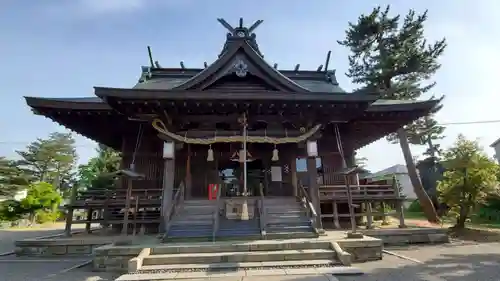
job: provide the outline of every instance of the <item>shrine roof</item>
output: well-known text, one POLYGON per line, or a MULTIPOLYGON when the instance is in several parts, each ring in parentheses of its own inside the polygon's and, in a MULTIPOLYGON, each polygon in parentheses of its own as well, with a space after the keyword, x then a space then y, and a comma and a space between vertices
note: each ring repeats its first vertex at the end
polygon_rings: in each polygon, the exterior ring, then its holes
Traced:
MULTIPOLYGON (((334 93, 346 93, 346 91, 341 88, 338 83, 329 82, 326 72, 308 71, 278 70, 281 74, 305 90, 309 92, 334 93)), ((145 80, 141 80, 132 88, 137 89, 169 90, 174 89, 189 80, 198 73, 202 71, 202 69, 191 69, 188 71, 181 69, 170 69, 170 75, 164 75, 154 74, 159 71, 153 68, 151 71, 151 78, 145 80), (177 72, 182 75, 180 78, 178 74, 174 73, 177 72)), ((332 75, 333 71, 331 71, 329 75, 332 75)))
POLYGON ((132 88, 147 90, 200 90, 211 89, 225 83, 229 79, 238 84, 237 88, 254 87, 259 86, 263 89, 271 90, 295 92, 332 93, 346 93, 338 84, 335 74, 335 70, 328 70, 326 65, 324 71, 322 66, 318 67, 316 71, 306 70, 300 70, 300 64, 296 65, 294 70, 279 70, 277 64, 271 66, 265 59, 259 48, 254 30, 264 21, 257 21, 249 27, 243 26, 243 19, 240 19, 239 26, 234 27, 222 19, 217 19, 228 31, 223 48, 216 60, 210 64, 205 63, 203 68, 185 68, 183 61, 180 68, 162 68, 158 62, 154 63, 150 53, 150 60, 151 66, 143 66, 139 82, 132 88))

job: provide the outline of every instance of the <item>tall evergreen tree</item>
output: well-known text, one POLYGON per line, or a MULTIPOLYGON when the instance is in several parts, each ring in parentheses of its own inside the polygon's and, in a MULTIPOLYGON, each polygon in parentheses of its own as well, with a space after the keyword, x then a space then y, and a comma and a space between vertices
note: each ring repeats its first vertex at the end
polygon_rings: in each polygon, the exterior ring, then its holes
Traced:
POLYGON ((15 161, 9 160, 4 157, 0 157, 0 196, 5 197, 12 197, 20 190, 28 187, 30 178, 16 165, 15 161))
POLYGON ((20 167, 30 174, 39 181, 52 183, 58 190, 72 180, 74 170, 77 159, 75 145, 75 141, 71 134, 67 133, 56 133, 49 134, 48 139, 38 139, 27 146, 25 150, 21 151, 17 151, 21 159, 18 163, 20 167))
MULTIPOLYGON (((364 90, 380 91, 382 99, 405 100, 415 100, 435 86, 434 82, 426 83, 440 67, 438 59, 444 52, 446 45, 445 38, 429 45, 424 36, 424 24, 427 19, 427 11, 422 14, 418 14, 411 9, 401 22, 400 15, 390 16, 390 9, 388 5, 384 11, 378 6, 369 15, 362 14, 356 23, 349 23, 349 27, 346 32, 346 39, 338 43, 348 48, 351 53, 349 57, 350 68, 347 74, 355 84, 360 84, 364 90)), ((423 188, 417 173, 410 149, 409 144, 428 145, 430 141, 440 139, 444 128, 438 125, 431 115, 404 127, 388 137, 390 141, 399 142, 403 153, 413 187, 428 220, 432 222, 439 221, 436 211, 429 197, 423 188)), ((431 151, 436 148, 433 143, 431 151)))
POLYGON ((87 164, 79 166, 78 170, 80 185, 87 189, 92 188, 100 189, 107 188, 111 185, 113 181, 111 173, 115 172, 120 169, 121 157, 120 153, 111 148, 107 147, 103 145, 99 145, 97 152, 97 156, 90 159, 87 164))

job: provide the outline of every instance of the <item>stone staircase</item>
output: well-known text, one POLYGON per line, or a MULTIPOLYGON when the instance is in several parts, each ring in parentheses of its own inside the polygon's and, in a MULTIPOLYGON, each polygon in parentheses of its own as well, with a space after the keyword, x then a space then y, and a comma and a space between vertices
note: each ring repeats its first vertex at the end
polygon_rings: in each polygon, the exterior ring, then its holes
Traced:
MULTIPOLYGON (((265 198, 264 200, 266 237, 261 236, 261 219, 258 215, 249 221, 229 220, 219 213, 219 224, 215 234, 217 240, 247 240, 251 239, 256 240, 264 238, 271 239, 309 238, 318 237, 313 228, 310 220, 303 206, 294 198, 265 198)), ((213 220, 213 215, 217 202, 214 200, 185 200, 172 219, 168 232, 165 237, 164 241, 211 241, 214 229, 213 220)), ((255 210, 254 214, 259 214, 258 210, 255 210)))
POLYGON ((267 234, 271 239, 274 236, 291 236, 288 238, 301 238, 316 237, 318 236, 314 231, 312 224, 305 208, 294 198, 266 198, 264 201, 264 207, 266 211, 266 226, 265 226, 267 234))
POLYGON ((340 260, 339 255, 330 241, 312 239, 291 239, 293 240, 241 242, 195 243, 164 245, 149 248, 131 262, 129 262, 128 274, 123 275, 116 280, 123 281, 136 280, 153 280, 168 279, 167 276, 180 276, 184 274, 186 278, 197 273, 198 278, 202 276, 213 277, 227 273, 249 276, 253 274, 260 275, 267 270, 288 270, 297 268, 315 270, 319 268, 332 272, 336 269, 337 274, 360 274, 359 270, 348 266, 343 266, 340 260))
POLYGON ((174 240, 187 238, 196 239, 212 237, 213 227, 213 214, 216 204, 216 200, 186 200, 179 208, 177 212, 172 219, 170 227, 166 235, 166 239, 174 240))

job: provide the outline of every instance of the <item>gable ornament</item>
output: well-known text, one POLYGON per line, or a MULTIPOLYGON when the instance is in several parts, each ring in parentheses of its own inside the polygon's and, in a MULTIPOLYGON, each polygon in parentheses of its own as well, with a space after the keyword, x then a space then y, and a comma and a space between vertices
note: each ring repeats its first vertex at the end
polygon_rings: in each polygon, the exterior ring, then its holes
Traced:
POLYGON ((234 67, 234 72, 237 76, 241 78, 246 77, 246 76, 248 72, 248 66, 244 61, 240 59, 234 64, 233 69, 234 67))

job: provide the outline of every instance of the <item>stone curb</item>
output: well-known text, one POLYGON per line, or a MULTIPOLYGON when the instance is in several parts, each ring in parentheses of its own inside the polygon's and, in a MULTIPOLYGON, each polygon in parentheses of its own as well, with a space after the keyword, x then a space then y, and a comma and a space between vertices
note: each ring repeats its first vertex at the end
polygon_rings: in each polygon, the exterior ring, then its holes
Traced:
MULTIPOLYGON (((63 231, 62 233, 47 235, 34 237, 32 238, 28 238, 14 241, 14 246, 17 241, 30 240, 38 240, 43 239, 60 237, 65 235, 65 233, 63 231)), ((15 249, 11 251, 5 252, 4 253, 0 253, 0 257, 2 257, 12 255, 16 253, 15 249)), ((78 234, 83 232, 87 230, 83 229, 80 229, 71 232, 72 236, 74 234, 78 234)), ((93 228, 92 227, 91 232, 97 230, 101 228, 99 227, 95 228, 93 228)))

